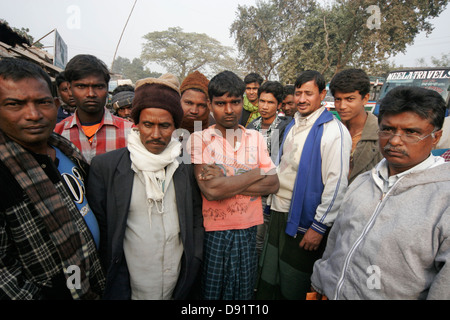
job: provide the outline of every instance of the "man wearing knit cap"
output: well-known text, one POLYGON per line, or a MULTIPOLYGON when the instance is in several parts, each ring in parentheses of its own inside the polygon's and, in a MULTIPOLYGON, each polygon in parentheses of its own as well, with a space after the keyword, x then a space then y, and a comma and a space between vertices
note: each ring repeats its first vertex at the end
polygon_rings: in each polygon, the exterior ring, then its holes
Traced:
POLYGON ((194 178, 192 165, 177 162, 181 151, 181 143, 172 137, 172 133, 180 126, 183 116, 180 100, 179 82, 176 77, 170 74, 166 74, 158 78, 148 78, 137 81, 131 116, 136 126, 129 135, 127 147, 94 158, 91 165, 88 188, 88 197, 92 204, 92 208, 98 218, 101 232, 100 256, 107 272, 107 283, 104 299, 144 299, 161 300, 194 298, 191 291, 202 261, 204 232, 201 208, 202 202, 200 192, 194 178))
POLYGON ((188 130, 190 134, 195 131, 195 125, 197 124, 198 129, 201 130, 205 129, 209 126, 210 118, 214 119, 210 116, 208 90, 209 80, 204 75, 198 71, 195 71, 187 76, 182 83, 180 88, 181 96, 181 103, 184 113, 183 122, 182 120, 181 128, 188 130))

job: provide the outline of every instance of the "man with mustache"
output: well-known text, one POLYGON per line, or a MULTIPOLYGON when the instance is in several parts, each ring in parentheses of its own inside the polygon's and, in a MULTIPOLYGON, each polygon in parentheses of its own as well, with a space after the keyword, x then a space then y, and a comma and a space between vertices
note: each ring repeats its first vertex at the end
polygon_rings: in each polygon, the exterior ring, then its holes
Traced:
POLYGON ((101 297, 105 284, 105 279, 97 252, 99 241, 98 223, 86 199, 85 188, 88 165, 79 151, 70 141, 53 132, 57 117, 57 107, 53 96, 51 79, 38 65, 21 59, 6 58, 0 60, 0 276, 0 300, 97 299, 101 297))
POLYGON ((323 258, 315 263, 312 279, 312 286, 316 293, 332 299, 373 299, 400 300, 430 299, 449 300, 450 293, 450 164, 431 153, 441 136, 446 107, 445 101, 437 92, 418 87, 397 87, 390 91, 381 102, 379 118, 379 146, 384 158, 370 171, 359 175, 349 187, 336 220, 329 236, 327 245, 323 258))
POLYGON ((87 193, 92 208, 99 221, 100 231, 100 256, 106 270, 107 283, 104 295, 104 299, 137 300, 165 300, 194 298, 192 288, 199 289, 195 282, 202 260, 204 229, 202 223, 201 196, 193 174, 193 166, 178 161, 181 150, 181 143, 171 135, 180 126, 183 116, 183 110, 180 103, 180 95, 178 79, 169 73, 157 78, 145 78, 137 81, 132 107, 132 118, 137 127, 129 133, 127 147, 94 157, 91 165, 87 193))
POLYGON ((309 70, 300 74, 295 83, 294 99, 297 109, 294 118, 285 130, 283 142, 280 147, 277 171, 280 181, 280 187, 277 193, 269 196, 267 202, 270 206, 270 220, 265 243, 260 262, 261 268, 256 297, 260 299, 305 299, 310 286, 310 278, 313 264, 322 254, 325 247, 327 235, 335 219, 346 190, 351 146, 351 137, 346 127, 321 105, 326 93, 324 78, 318 71, 309 70))
POLYGON ((80 150, 89 163, 95 155, 118 149, 126 146, 127 136, 134 123, 113 115, 105 108, 108 96, 108 85, 110 78, 109 72, 105 64, 93 55, 77 55, 69 61, 64 72, 66 78, 69 82, 71 92, 77 107, 75 114, 65 119, 56 125, 55 132, 60 134, 74 143, 80 150))

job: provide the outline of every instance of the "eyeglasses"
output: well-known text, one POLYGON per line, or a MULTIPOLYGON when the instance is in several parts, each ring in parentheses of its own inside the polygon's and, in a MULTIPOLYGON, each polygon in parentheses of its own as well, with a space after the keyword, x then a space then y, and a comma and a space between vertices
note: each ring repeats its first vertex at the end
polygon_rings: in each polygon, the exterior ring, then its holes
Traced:
POLYGON ((435 137, 435 132, 437 131, 434 131, 422 137, 414 134, 396 134, 391 130, 387 129, 385 130, 377 130, 377 133, 380 139, 390 139, 395 136, 399 136, 400 138, 403 142, 412 144, 417 143, 421 141, 430 136, 435 137))

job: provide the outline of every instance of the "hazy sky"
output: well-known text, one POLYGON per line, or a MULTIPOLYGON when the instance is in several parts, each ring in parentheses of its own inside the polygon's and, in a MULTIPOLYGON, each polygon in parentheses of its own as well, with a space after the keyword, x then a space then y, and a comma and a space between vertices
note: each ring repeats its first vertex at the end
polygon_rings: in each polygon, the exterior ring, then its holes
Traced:
MULTIPOLYGON (((95 55, 111 66, 115 50, 124 26, 135 0, 15 0, 9 1, 1 0, 0 5, 0 18, 4 19, 13 27, 30 29, 29 33, 37 40, 56 28, 68 46, 69 59, 77 54, 86 53, 95 55)), ((166 30, 170 27, 180 26, 185 32, 204 33, 211 37, 216 39, 224 45, 234 47, 234 40, 230 35, 229 29, 231 24, 235 19, 238 5, 255 5, 256 0, 138 0, 118 49, 117 56, 125 57, 131 59, 140 56, 144 35, 150 32, 166 30)), ((427 38, 422 34, 416 37, 415 44, 408 48, 405 55, 401 54, 394 58, 396 65, 415 66, 417 59, 422 57, 429 61, 431 56, 439 57, 444 53, 450 53, 450 6, 442 15, 433 21, 436 30, 427 38)), ((45 46, 53 46, 54 35, 52 34, 41 41, 45 46)), ((158 70, 152 67, 152 71, 162 72, 165 70, 158 70)), ((54 52, 50 47, 48 52, 54 52)))

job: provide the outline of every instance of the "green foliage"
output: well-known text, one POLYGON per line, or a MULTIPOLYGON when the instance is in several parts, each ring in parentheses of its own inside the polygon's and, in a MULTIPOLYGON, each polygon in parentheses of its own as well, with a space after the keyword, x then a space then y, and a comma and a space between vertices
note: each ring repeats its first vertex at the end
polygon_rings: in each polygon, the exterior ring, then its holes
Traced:
POLYGON ((407 46, 413 43, 417 34, 424 31, 429 34, 433 28, 430 19, 438 16, 448 4, 448 0, 400 0, 396 1, 388 0, 337 0, 327 6, 319 6, 319 1, 309 0, 269 0, 265 2, 259 1, 255 7, 238 6, 237 18, 233 23, 230 30, 235 39, 242 61, 249 70, 257 70, 267 78, 277 76, 283 83, 292 83, 301 71, 311 69, 321 71, 328 80, 336 73, 345 68, 350 67, 362 68, 372 75, 378 75, 387 71, 392 67, 386 61, 395 54, 405 51, 407 46), (380 24, 378 29, 369 24, 375 15, 366 9, 373 5, 379 6, 380 14, 375 16, 380 24))
POLYGON ((115 73, 120 74, 126 79, 131 79, 135 83, 137 80, 149 77, 157 77, 161 76, 161 73, 153 72, 146 68, 144 64, 140 58, 134 58, 132 62, 127 58, 125 58, 118 56, 114 62, 112 72, 115 73))
POLYGON ((146 41, 143 46, 141 58, 145 63, 153 62, 165 67, 167 71, 179 77, 180 82, 189 74, 197 70, 203 73, 208 77, 226 69, 234 70, 238 69, 237 64, 231 56, 232 48, 221 45, 220 42, 212 38, 205 34, 191 33, 185 33, 180 27, 175 27, 167 30, 148 33, 143 37, 146 41))

